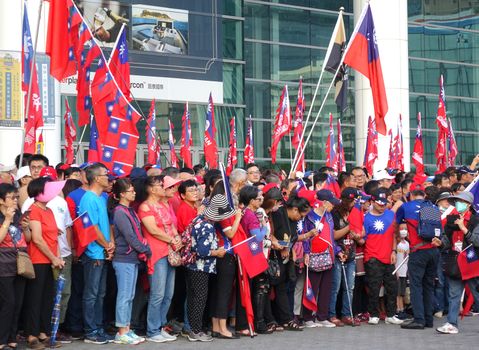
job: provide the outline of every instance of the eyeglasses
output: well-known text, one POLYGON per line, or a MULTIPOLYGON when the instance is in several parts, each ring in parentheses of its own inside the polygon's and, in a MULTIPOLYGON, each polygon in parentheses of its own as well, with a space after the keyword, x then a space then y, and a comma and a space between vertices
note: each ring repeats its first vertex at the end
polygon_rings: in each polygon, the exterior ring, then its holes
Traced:
POLYGON ((193 192, 191 193, 196 192, 200 190, 197 188, 190 188, 185 191, 187 192, 193 192))
POLYGON ((263 196, 255 198, 255 200, 257 200, 261 201, 265 198, 263 196))

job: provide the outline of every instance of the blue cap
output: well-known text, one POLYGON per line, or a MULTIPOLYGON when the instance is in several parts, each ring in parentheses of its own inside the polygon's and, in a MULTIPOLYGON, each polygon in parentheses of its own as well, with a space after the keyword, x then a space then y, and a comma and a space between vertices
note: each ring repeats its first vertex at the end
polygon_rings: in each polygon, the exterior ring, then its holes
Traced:
POLYGON ((84 163, 83 163, 78 167, 82 170, 84 170, 88 167, 94 164, 95 163, 90 162, 86 162, 84 163))
POLYGON ((147 173, 145 169, 137 167, 135 167, 131 170, 130 175, 130 179, 134 180, 135 179, 147 178, 147 173))
POLYGON ((319 200, 323 201, 327 201, 334 205, 338 205, 342 202, 340 200, 336 198, 332 191, 326 189, 322 189, 322 190, 317 191, 316 196, 318 199, 319 200))

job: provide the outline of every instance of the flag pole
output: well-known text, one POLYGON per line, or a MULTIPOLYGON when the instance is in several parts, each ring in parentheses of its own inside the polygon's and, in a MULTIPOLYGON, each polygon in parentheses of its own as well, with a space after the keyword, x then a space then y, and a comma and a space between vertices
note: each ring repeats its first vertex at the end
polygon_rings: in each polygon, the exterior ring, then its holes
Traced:
MULTIPOLYGON (((304 123, 304 127, 299 142, 300 147, 298 149, 293 160, 290 175, 291 175, 293 170, 298 166, 294 164, 302 157, 297 157, 299 149, 305 147, 301 147, 302 142, 306 133, 306 130, 310 116, 311 116, 312 110, 319 88, 321 80, 325 70, 325 65, 327 64, 327 60, 325 59, 320 74, 320 76, 316 85, 314 94, 308 112, 306 120, 304 123)), ((340 7, 339 11, 338 20, 333 32, 331 41, 332 40, 337 32, 339 24, 339 19, 344 11, 344 7, 340 7)), ((330 43, 325 58, 328 58, 328 53, 330 54, 331 49, 334 42, 330 43)))
MULTIPOLYGON (((35 37, 35 42, 34 46, 33 55, 30 68, 30 78, 27 96, 26 100, 27 104, 25 110, 24 121, 24 125, 26 122, 26 118, 28 121, 30 110, 30 104, 29 102, 31 98, 33 80, 32 77, 33 72, 33 68, 35 64, 35 59, 37 51, 38 40, 41 17, 43 5, 43 0, 41 0, 40 3, 38 13, 37 23, 35 37)), ((19 163, 19 167, 22 167, 24 148, 26 134, 25 129, 25 124, 22 130, 22 139, 20 156, 19 163)), ((23 7, 26 12, 26 7, 23 1, 23 7)), ((43 117, 43 111, 42 113, 42 119, 43 117)), ((26 15, 24 12, 24 16, 26 15)), ((23 56, 22 59, 23 61, 23 56)), ((36 139, 36 134, 35 137, 36 139)))

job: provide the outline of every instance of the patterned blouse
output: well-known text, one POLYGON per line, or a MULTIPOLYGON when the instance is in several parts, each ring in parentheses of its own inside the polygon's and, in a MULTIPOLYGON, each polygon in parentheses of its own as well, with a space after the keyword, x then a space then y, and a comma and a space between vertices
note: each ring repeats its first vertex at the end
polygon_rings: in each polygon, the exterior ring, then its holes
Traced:
POLYGON ((199 271, 216 274, 216 257, 211 256, 211 250, 215 250, 218 249, 218 242, 215 227, 209 220, 205 220, 204 216, 200 215, 193 220, 193 227, 191 232, 192 244, 191 250, 197 254, 196 262, 187 266, 188 269, 195 271, 199 271))

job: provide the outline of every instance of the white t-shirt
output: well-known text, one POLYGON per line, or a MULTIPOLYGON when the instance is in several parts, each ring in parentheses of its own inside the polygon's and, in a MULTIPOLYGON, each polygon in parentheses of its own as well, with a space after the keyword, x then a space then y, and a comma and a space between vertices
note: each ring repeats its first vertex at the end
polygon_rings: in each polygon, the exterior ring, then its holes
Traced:
MULTIPOLYGON (((409 253, 409 243, 407 240, 403 239, 397 244, 396 250, 397 248, 397 256, 396 267, 400 265, 402 263, 409 253)), ((397 273, 397 276, 402 277, 407 277, 407 263, 406 263, 401 266, 397 273)))
MULTIPOLYGON (((68 242, 66 235, 66 228, 72 225, 72 220, 69 212, 67 203, 65 199, 60 196, 57 196, 47 203, 47 207, 52 210, 54 215, 57 227, 62 234, 58 236, 58 241, 60 249, 60 253, 61 257, 66 257, 72 254, 71 248, 68 242)), ((23 205, 21 209, 22 213, 26 212, 34 202, 34 198, 28 198, 23 205)))

